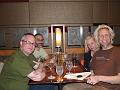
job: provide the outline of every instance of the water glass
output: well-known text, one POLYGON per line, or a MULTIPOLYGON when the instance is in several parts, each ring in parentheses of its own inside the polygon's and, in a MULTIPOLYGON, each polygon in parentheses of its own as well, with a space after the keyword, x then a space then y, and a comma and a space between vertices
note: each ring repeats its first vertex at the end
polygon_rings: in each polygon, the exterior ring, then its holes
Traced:
POLYGON ((56 72, 58 76, 58 77, 57 81, 60 82, 64 80, 61 78, 61 74, 62 76, 64 69, 63 71, 63 66, 59 65, 56 65, 56 72))
POLYGON ((73 67, 73 64, 71 60, 67 60, 66 63, 66 67, 69 71, 68 75, 69 74, 72 72, 70 72, 73 67))

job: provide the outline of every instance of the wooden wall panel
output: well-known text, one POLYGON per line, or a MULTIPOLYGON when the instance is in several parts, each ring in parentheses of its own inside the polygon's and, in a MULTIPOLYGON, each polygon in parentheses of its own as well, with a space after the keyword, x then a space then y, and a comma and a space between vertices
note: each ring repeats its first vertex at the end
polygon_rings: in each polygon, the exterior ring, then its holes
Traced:
POLYGON ((107 23, 108 21, 108 2, 107 1, 105 2, 93 2, 93 23, 107 23))
POLYGON ((71 2, 75 1, 73 2, 78 1, 76 2, 80 1, 84 1, 82 2, 88 1, 86 2, 91 1, 109 1, 107 0, 29 0, 30 2, 37 1, 73 1, 71 2))
POLYGON ((0 25, 12 25, 25 24, 29 24, 29 14, 28 3, 24 2, 25 3, 19 3, 21 2, 17 3, 0 3, 0 25))
POLYGON ((66 1, 64 2, 69 1, 69 2, 73 1, 71 2, 75 1, 73 2, 78 1, 93 1, 91 0, 29 0, 30 2, 39 1, 43 1, 41 2, 48 1, 53 1, 51 2, 55 1, 54 2, 58 1, 62 2, 60 1, 66 1))
POLYGON ((109 11, 109 21, 111 25, 120 25, 120 1, 112 1, 114 2, 110 2, 109 11))
POLYGON ((84 53, 84 48, 80 47, 82 48, 78 47, 80 48, 74 48, 76 47, 72 48, 67 48, 66 51, 68 54, 77 53, 84 53))
POLYGON ((64 24, 65 23, 71 24, 72 23, 76 24, 79 23, 92 23, 92 3, 90 2, 31 2, 30 5, 30 24, 47 24, 60 23, 64 24))
POLYGON ((29 0, 0 0, 0 3, 11 2, 29 2, 29 0))

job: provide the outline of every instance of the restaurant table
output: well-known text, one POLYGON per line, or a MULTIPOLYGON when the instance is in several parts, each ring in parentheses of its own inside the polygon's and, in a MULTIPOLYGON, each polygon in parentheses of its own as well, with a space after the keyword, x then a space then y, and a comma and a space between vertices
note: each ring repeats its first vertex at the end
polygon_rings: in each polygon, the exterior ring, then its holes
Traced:
MULTIPOLYGON (((86 80, 82 80, 68 79, 64 78, 64 75, 67 74, 65 73, 69 71, 64 67, 64 72, 62 76, 63 81, 59 82, 57 80, 58 76, 55 72, 55 68, 53 68, 52 73, 49 69, 48 67, 46 70, 46 77, 41 81, 34 81, 30 80, 29 83, 29 85, 57 85, 58 86, 58 90, 62 90, 63 85, 70 83, 82 83, 86 82, 86 80), (51 72, 54 77, 55 75, 55 79, 48 79, 48 75, 49 77, 51 72)), ((84 71, 80 68, 82 67, 77 66, 79 67, 73 67, 71 71, 71 73, 78 73, 84 71)))

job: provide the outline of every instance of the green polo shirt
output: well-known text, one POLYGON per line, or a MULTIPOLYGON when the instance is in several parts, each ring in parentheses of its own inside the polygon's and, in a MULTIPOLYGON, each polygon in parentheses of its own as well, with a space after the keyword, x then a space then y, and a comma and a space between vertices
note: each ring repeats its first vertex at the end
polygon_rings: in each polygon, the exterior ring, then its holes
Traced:
POLYGON ((13 54, 10 58, 5 64, 1 73, 0 78, 0 90, 28 90, 29 88, 28 84, 29 80, 29 78, 27 76, 29 73, 33 71, 33 67, 34 65, 33 60, 35 59, 33 55, 27 56, 21 52, 20 48, 19 50, 17 50, 15 54, 13 54))

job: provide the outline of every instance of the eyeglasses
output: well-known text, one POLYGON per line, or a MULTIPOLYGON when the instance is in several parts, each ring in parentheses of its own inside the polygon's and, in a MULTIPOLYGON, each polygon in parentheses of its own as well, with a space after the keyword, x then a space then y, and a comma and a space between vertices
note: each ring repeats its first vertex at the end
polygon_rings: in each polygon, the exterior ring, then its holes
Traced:
POLYGON ((24 43, 34 46, 37 44, 33 43, 29 42, 31 41, 22 40, 22 42, 26 42, 24 43))

